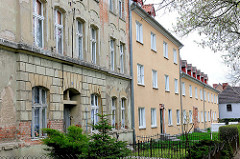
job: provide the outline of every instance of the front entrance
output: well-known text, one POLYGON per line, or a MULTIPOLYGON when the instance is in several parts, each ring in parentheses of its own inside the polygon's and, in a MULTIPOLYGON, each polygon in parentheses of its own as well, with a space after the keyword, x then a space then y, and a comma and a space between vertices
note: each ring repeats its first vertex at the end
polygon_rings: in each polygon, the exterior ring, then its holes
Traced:
POLYGON ((198 108, 194 107, 193 108, 193 119, 194 125, 194 129, 198 129, 199 128, 198 119, 199 119, 198 114, 198 108))
POLYGON ((164 132, 164 109, 160 109, 160 131, 162 135, 164 132))
POLYGON ((67 128, 72 124, 72 120, 73 116, 71 114, 71 110, 73 106, 65 104, 64 107, 64 132, 67 132, 67 128))

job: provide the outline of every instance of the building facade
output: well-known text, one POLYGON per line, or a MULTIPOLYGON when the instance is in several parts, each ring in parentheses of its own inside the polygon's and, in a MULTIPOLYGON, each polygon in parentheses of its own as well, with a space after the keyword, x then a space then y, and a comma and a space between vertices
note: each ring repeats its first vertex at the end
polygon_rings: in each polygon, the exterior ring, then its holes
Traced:
POLYGON ((132 126, 130 106, 131 101, 130 92, 130 87, 129 42, 128 37, 129 33, 128 18, 128 0, 92 0, 84 1, 46 0, 26 0, 22 1, 10 0, 2 0, 0 4, 0 57, 1 79, 0 90, 1 94, 0 99, 0 127, 0 141, 4 150, 4 143, 8 144, 9 149, 20 146, 36 143, 46 135, 40 130, 43 128, 53 128, 64 132, 71 125, 76 125, 82 128, 85 133, 94 133, 91 124, 96 124, 98 121, 97 113, 111 114, 109 118, 113 127, 112 134, 119 134, 119 139, 132 142, 132 126))

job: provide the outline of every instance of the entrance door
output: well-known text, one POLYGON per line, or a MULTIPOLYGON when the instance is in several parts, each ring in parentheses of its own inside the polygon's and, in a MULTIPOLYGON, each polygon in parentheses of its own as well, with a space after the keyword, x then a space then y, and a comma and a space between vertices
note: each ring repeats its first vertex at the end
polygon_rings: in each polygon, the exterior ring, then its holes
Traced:
POLYGON ((160 109, 160 131, 162 135, 164 132, 164 122, 163 113, 163 109, 160 109))
POLYGON ((71 107, 70 105, 64 105, 64 131, 67 132, 67 128, 71 125, 71 121, 72 117, 70 112, 72 111, 70 111, 71 107))
POLYGON ((195 129, 199 128, 198 121, 198 117, 199 119, 198 114, 198 108, 194 107, 193 108, 193 112, 194 122, 193 120, 194 124, 194 129, 195 129))

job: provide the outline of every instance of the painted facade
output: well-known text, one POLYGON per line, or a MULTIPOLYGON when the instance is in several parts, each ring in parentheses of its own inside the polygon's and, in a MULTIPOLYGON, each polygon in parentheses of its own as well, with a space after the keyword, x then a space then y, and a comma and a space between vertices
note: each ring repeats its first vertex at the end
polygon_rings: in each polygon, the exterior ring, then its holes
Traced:
POLYGON ((41 128, 47 127, 57 129, 61 131, 66 131, 67 127, 71 125, 76 125, 82 128, 85 133, 92 133, 91 124, 95 124, 97 121, 96 113, 114 114, 108 117, 114 127, 112 134, 119 134, 119 139, 132 143, 132 125, 130 107, 131 100, 130 93, 130 83, 129 46, 128 36, 129 32, 128 22, 128 0, 122 1, 121 5, 115 2, 110 6, 110 1, 106 0, 92 0, 75 2, 71 2, 63 0, 26 0, 22 1, 10 0, 4 0, 0 2, 0 26, 0 55, 1 79, 0 90, 1 94, 0 101, 0 112, 1 116, 0 125, 0 140, 2 149, 13 149, 17 147, 37 143, 45 134, 41 133, 41 128), (7 148, 3 143, 9 143, 7 148))

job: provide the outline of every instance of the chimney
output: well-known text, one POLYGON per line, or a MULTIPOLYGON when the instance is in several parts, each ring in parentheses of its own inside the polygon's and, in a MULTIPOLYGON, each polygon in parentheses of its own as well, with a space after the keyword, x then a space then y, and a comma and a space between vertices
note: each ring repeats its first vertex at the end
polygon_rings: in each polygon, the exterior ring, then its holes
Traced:
POLYGON ((201 80, 201 70, 197 70, 197 79, 200 80, 201 80))
POLYGON ((196 77, 197 71, 196 67, 192 67, 192 74, 194 78, 198 78, 196 77))
POLYGON ((208 84, 208 78, 207 74, 204 74, 204 83, 207 84, 208 84))
POLYGON ((191 76, 192 76, 192 64, 187 64, 187 74, 191 76))
POLYGON ((181 60, 181 65, 182 71, 186 73, 187 71, 187 61, 185 60, 181 60))
POLYGON ((139 6, 143 6, 143 0, 132 0, 135 2, 139 4, 141 5, 139 6))
POLYGON ((155 8, 153 4, 146 4, 148 5, 143 5, 142 7, 147 13, 153 17, 157 16, 156 15, 155 8))
POLYGON ((222 83, 223 89, 224 90, 228 85, 228 83, 222 83))
POLYGON ((205 73, 201 72, 201 82, 204 82, 204 74, 205 73))
POLYGON ((216 89, 216 87, 219 85, 217 84, 213 84, 213 88, 216 89))

